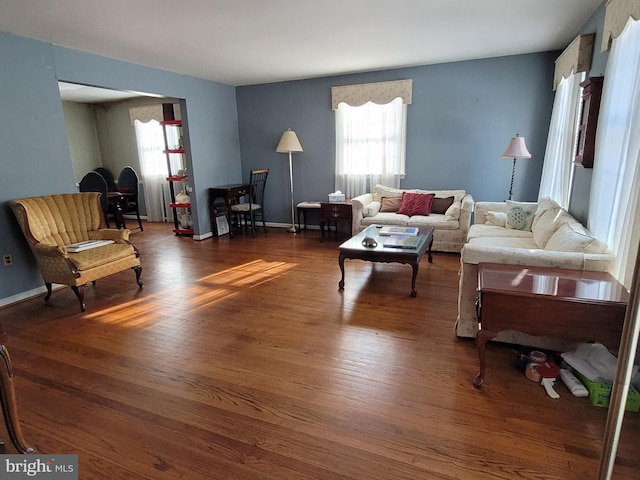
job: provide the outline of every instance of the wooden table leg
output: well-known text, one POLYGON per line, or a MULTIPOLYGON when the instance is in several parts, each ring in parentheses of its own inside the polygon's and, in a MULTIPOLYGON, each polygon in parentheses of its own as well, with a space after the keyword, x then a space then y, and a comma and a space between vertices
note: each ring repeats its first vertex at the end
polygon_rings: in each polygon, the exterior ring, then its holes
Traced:
POLYGON ((432 234, 430 241, 428 249, 428 262, 431 263, 433 262, 432 254, 433 236, 432 234))
POLYGON ((344 280, 345 276, 344 265, 344 257, 341 253, 339 256, 339 265, 341 272, 341 279, 339 283, 339 288, 341 291, 344 287, 344 280))
POLYGON ((483 330, 479 330, 476 335, 476 346, 478 353, 479 360, 480 370, 478 374, 473 381, 473 385, 477 388, 479 388, 483 385, 485 376, 485 351, 486 343, 490 340, 495 337, 495 332, 490 332, 483 330))
POLYGON ((411 297, 416 297, 417 295, 417 291, 415 285, 418 272, 418 268, 419 266, 417 262, 413 263, 411 263, 412 271, 412 278, 411 293, 411 297))
POLYGON ((0 345, 0 398, 6 427, 10 438, 17 451, 23 454, 31 454, 35 453, 35 449, 26 445, 19 423, 17 409, 13 380, 13 376, 10 355, 5 345, 0 345))

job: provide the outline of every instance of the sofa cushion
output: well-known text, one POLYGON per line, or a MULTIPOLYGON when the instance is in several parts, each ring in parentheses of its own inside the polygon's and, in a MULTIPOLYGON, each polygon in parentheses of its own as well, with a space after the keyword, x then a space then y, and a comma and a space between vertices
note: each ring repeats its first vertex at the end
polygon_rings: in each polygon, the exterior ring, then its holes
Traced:
POLYGON ((421 194, 406 192, 404 192, 402 198, 401 204, 398 213, 410 216, 417 215, 422 215, 429 216, 431 209, 431 205, 435 196, 434 194, 421 194))
POLYGON ((537 209, 537 203, 533 202, 518 202, 507 200, 506 203, 506 215, 507 217, 505 227, 508 229, 528 231, 531 231, 531 228, 535 213, 537 209))
POLYGON ((432 213, 428 216, 416 215, 409 218, 407 226, 416 227, 431 227, 437 230, 457 230, 459 227, 459 221, 457 220, 447 219, 445 215, 432 213))
POLYGON ((467 238, 470 240, 474 238, 487 237, 499 237, 522 238, 533 238, 533 232, 508 229, 493 225, 479 224, 475 224, 470 227, 467 238))
POLYGON ((384 225, 390 225, 407 226, 408 221, 410 217, 409 216, 396 213, 388 212, 380 212, 376 215, 371 217, 366 217, 361 220, 361 225, 366 226, 375 224, 384 225))
POLYGON ((590 253, 605 253, 608 249, 607 245, 603 242, 595 238, 590 232, 577 222, 573 223, 565 223, 560 226, 546 244, 545 250, 590 253))
POLYGON ((450 196, 445 198, 441 198, 436 196, 433 200, 431 207, 431 212, 438 214, 444 214, 447 210, 454 202, 454 196, 450 196))
POLYGON ((376 215, 381 209, 381 203, 376 201, 373 201, 363 207, 363 215, 364 217, 368 217, 376 215))
POLYGON ((474 245, 485 246, 495 248, 497 252, 502 248, 510 248, 537 249, 537 247, 532 237, 479 237, 470 240, 468 243, 474 245))
POLYGON ((501 227, 505 227, 506 223, 507 215, 505 212, 498 212, 491 211, 487 212, 485 224, 488 225, 493 225, 501 227))
POLYGON ((556 202, 552 200, 548 197, 542 197, 538 199, 536 212, 534 216, 538 216, 550 209, 561 208, 556 202))
POLYGON ((389 187, 382 185, 378 184, 374 187, 373 196, 375 201, 381 201, 382 198, 386 197, 390 198, 397 197, 401 197, 405 190, 391 187, 389 187))
POLYGON ((576 223, 577 221, 567 212, 558 206, 544 210, 541 214, 536 213, 532 225, 532 232, 537 245, 541 248, 544 248, 551 237, 563 223, 576 223))
POLYGON ((462 203, 459 201, 454 201, 454 203, 447 209, 445 213, 445 217, 450 220, 459 220, 461 212, 462 207, 462 203))
POLYGON ((398 212, 403 197, 383 197, 381 200, 381 205, 380 212, 398 212))

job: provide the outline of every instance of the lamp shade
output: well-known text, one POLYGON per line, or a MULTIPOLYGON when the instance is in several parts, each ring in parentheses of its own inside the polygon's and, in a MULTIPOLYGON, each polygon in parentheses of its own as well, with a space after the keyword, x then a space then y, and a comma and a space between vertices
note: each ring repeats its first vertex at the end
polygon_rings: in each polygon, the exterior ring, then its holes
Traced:
POLYGON ((524 137, 521 137, 517 134, 516 137, 511 138, 510 142, 506 150, 501 156, 503 158, 531 158, 531 155, 526 146, 524 137))
POLYGON ((276 148, 276 152, 281 153, 298 152, 302 152, 303 150, 295 132, 290 129, 284 132, 276 148))

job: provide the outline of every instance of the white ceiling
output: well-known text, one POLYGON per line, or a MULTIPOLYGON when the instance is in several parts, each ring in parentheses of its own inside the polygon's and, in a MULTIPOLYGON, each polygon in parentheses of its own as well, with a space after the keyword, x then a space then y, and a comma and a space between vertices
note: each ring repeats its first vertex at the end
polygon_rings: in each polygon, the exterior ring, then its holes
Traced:
POLYGON ((562 49, 566 47, 603 0, 394 0, 171 0, 0 0, 0 30, 95 54, 237 86, 394 68, 562 49))

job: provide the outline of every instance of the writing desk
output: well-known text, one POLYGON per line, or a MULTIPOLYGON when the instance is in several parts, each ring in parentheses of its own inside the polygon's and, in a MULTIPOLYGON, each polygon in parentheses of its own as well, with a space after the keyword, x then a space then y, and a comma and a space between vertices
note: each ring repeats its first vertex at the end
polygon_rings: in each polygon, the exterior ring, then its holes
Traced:
POLYGON ((134 194, 126 192, 111 191, 107 193, 108 202, 114 207, 115 215, 116 228, 126 228, 123 212, 123 206, 127 205, 128 199, 134 194))
POLYGON ((238 202, 238 199, 243 196, 249 194, 250 190, 250 184, 229 184, 209 188, 209 196, 211 204, 217 198, 223 198, 227 206, 227 210, 226 214, 229 227, 229 232, 231 239, 235 235, 231 228, 232 224, 232 218, 231 205, 238 202))

